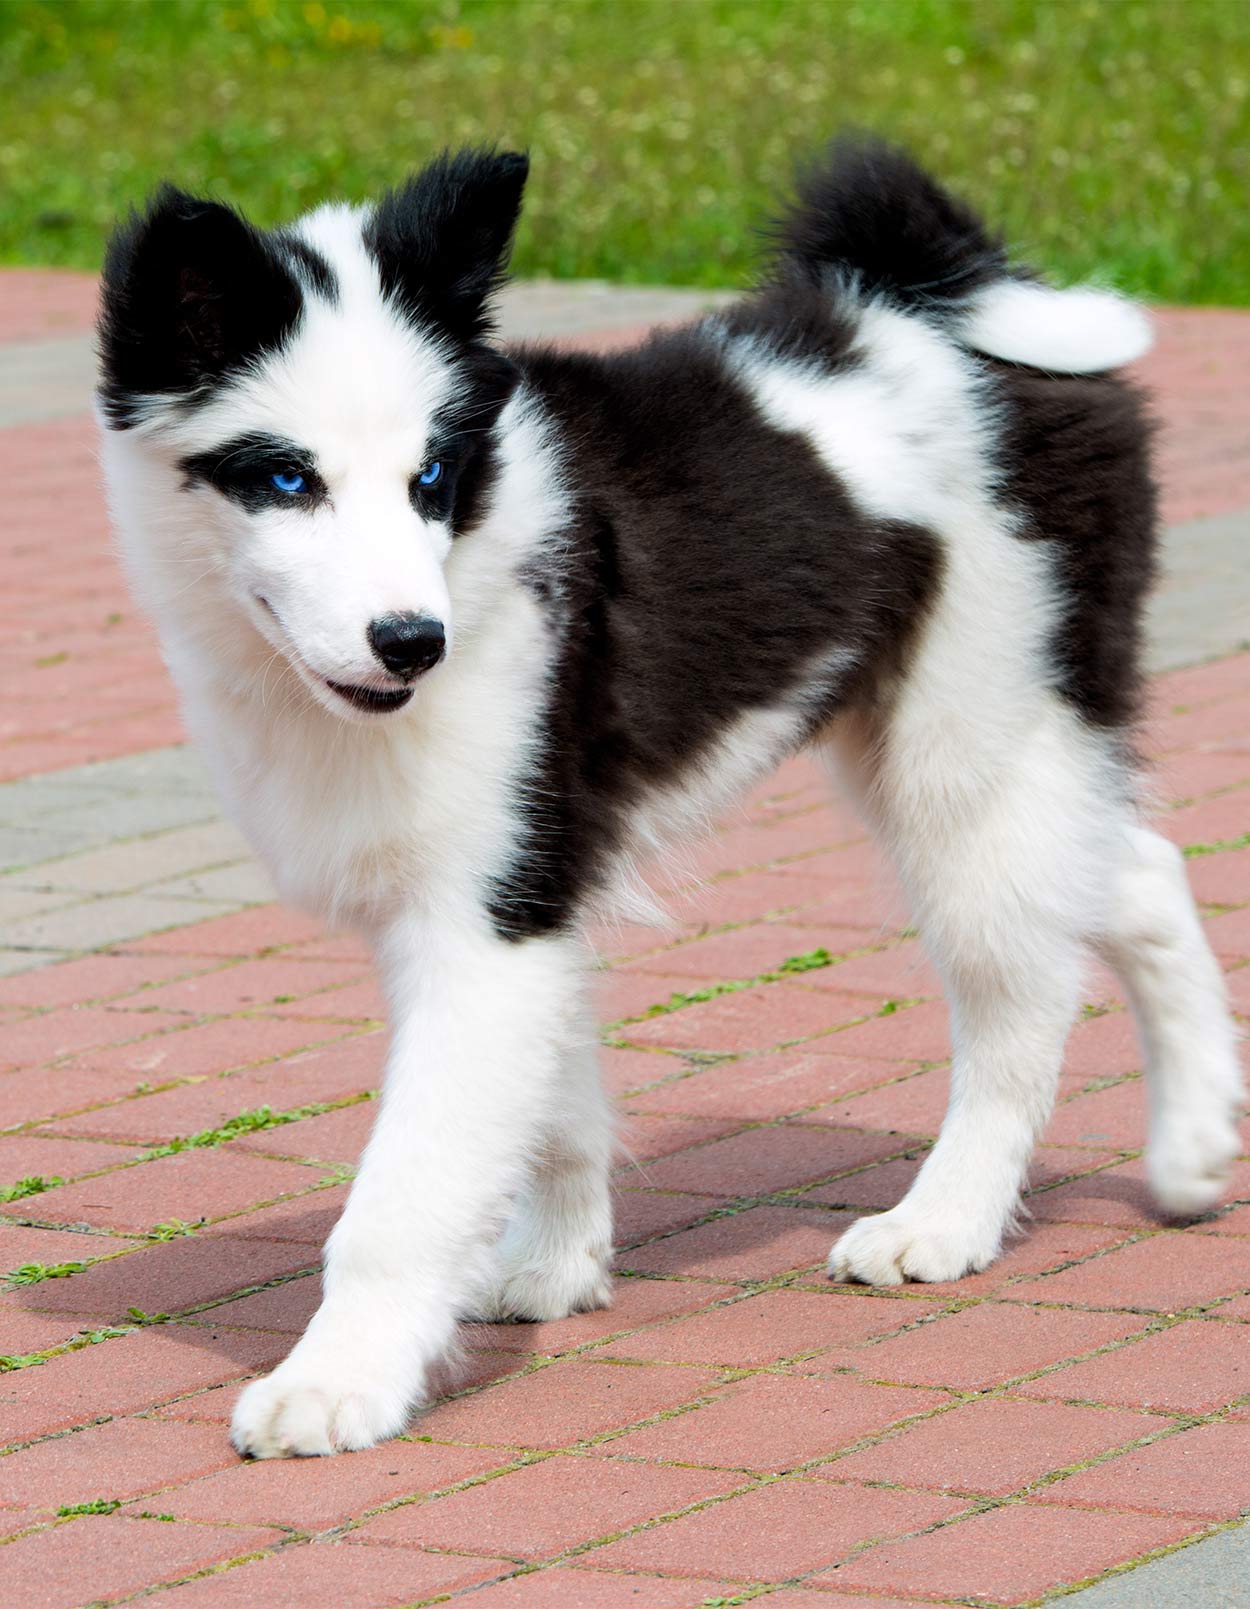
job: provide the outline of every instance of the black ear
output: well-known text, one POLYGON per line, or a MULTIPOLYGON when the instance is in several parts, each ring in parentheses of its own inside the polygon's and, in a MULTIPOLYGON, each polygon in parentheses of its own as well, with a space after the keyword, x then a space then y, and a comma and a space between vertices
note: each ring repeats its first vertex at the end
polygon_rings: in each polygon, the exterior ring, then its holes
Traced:
POLYGON ((139 421, 138 398, 154 395, 191 395, 280 344, 298 319, 302 306, 301 289, 274 242, 229 208, 164 185, 143 214, 133 214, 116 230, 108 249, 103 273, 100 327, 101 399, 110 423, 121 429, 139 421))
POLYGON ((380 199, 364 237, 377 262, 384 290, 416 321, 447 330, 463 341, 480 338, 490 330, 489 297, 503 280, 529 164, 527 155, 468 149, 452 154, 445 151, 418 174, 380 199))

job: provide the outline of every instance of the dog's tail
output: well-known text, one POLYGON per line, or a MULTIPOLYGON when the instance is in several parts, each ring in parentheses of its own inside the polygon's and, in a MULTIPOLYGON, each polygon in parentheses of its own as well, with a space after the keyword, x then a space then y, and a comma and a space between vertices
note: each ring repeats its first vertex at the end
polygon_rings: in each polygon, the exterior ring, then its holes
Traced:
POLYGON ((845 134, 831 143, 822 159, 800 174, 796 200, 771 228, 778 274, 820 284, 841 279, 901 306, 938 319, 965 347, 1012 362, 1065 373, 1100 373, 1137 359, 1152 345, 1151 324, 1142 309, 1112 292, 1089 288, 1058 289, 1010 270, 1004 248, 967 204, 948 193, 903 150, 871 137, 845 134))

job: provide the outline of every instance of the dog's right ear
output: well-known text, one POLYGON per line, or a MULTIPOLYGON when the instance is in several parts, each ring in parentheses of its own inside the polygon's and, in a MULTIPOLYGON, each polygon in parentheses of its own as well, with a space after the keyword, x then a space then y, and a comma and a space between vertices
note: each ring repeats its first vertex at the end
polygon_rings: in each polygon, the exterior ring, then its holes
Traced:
POLYGON ((365 233, 366 244, 378 264, 384 290, 414 321, 472 342, 490 330, 489 298, 503 280, 529 166, 528 157, 522 153, 467 149, 454 153, 444 152, 403 185, 385 194, 376 206, 365 233))
POLYGON ((137 424, 151 409, 143 400, 192 396, 280 343, 299 317, 303 300, 298 284, 267 238, 226 205, 194 197, 167 184, 155 194, 144 214, 132 213, 118 228, 109 244, 102 279, 99 343, 101 371, 100 398, 108 422, 117 429, 137 424))

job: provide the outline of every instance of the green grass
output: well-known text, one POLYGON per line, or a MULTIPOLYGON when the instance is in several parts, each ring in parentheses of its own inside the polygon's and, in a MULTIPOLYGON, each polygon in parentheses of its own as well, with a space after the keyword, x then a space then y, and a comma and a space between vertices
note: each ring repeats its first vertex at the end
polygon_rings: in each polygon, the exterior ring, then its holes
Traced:
POLYGON ((0 260, 95 267, 111 217, 163 177, 234 200, 272 223, 330 195, 365 198, 445 143, 492 140, 530 147, 535 165, 517 253, 518 272, 714 286, 741 282, 754 259, 753 228, 785 189, 794 158, 848 122, 905 140, 986 209, 1021 254, 1068 279, 1096 274, 1136 293, 1200 304, 1250 300, 1250 71, 1245 0, 459 0, 4 0, 0 19, 0 260))

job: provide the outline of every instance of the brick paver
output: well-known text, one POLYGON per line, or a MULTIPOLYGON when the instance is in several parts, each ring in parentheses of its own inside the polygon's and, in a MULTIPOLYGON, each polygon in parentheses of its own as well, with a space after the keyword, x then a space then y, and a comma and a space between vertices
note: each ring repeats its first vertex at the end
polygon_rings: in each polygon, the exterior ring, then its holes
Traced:
MULTIPOLYGON (((316 1262, 368 1127, 383 1048, 379 999, 361 946, 272 904, 187 756, 152 637, 127 602, 109 552, 86 422, 70 418, 0 431, 10 519, 1 540, 0 864, 0 1041, 0 1289, 0 1539, 4 1601, 73 1607, 150 1590, 177 1609, 322 1602, 364 1609, 458 1596, 494 1609, 684 1609, 747 1592, 780 1609, 958 1599, 1019 1605, 1172 1546, 1250 1510, 1250 1162, 1239 1165, 1231 1205, 1192 1227, 1161 1223, 1144 1188, 1141 1061, 1119 993, 1095 978, 1031 1182, 1031 1221, 990 1271, 952 1284, 874 1293, 825 1281, 828 1245, 857 1212, 890 1205, 907 1186, 942 1118, 946 1014, 878 858, 806 764, 788 763, 699 858, 704 891, 677 890, 674 933, 632 927, 602 935, 605 1062, 631 1156, 618 1175, 618 1271, 613 1309, 536 1326, 466 1325, 464 1370, 403 1442, 330 1462, 242 1466, 224 1433, 240 1383, 280 1359, 316 1305, 316 1262), (828 967, 768 983, 782 961, 824 946, 828 967), (46 536, 56 522, 57 583, 47 581, 46 536), (57 1515, 83 1504, 118 1505, 108 1514, 57 1515)), ((1148 736, 1170 834, 1182 845, 1238 1012, 1250 1012, 1250 816, 1250 653, 1160 676, 1148 736)), ((1250 322, 1244 315, 1170 313, 1145 374, 1160 387, 1168 518, 1219 516, 1250 505, 1244 413, 1250 322)), ((79 276, 10 278, 0 341, 72 335, 89 315, 90 285, 79 276)))

